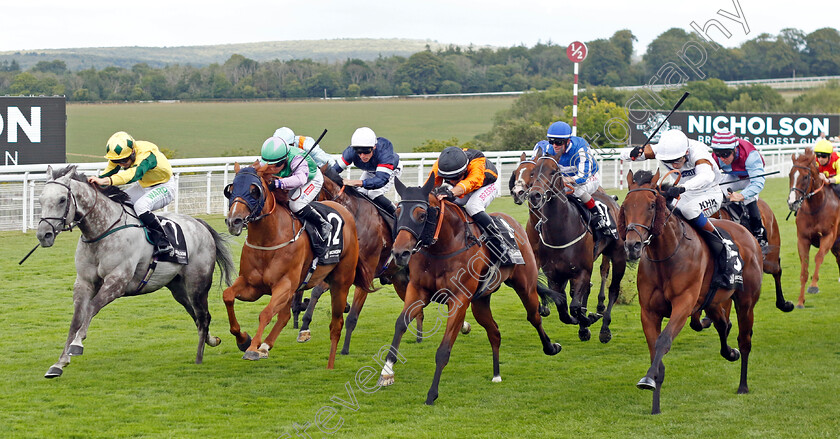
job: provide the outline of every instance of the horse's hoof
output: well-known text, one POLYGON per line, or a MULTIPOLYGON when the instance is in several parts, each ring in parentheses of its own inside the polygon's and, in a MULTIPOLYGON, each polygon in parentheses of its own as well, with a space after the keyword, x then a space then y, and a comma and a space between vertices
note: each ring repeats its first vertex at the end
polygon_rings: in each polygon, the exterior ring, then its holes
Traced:
POLYGON ((345 307, 344 314, 349 313, 351 308, 350 304, 346 304, 345 307))
POLYGON ((612 336, 610 331, 601 331, 599 335, 599 339, 601 343, 606 344, 611 341, 612 336))
POLYGON ((811 294, 815 294, 819 293, 819 287, 817 286, 809 286, 807 290, 808 293, 811 294))
POLYGON ((309 341, 311 338, 311 334, 310 330, 304 330, 306 331, 301 331, 298 336, 297 341, 299 343, 303 343, 309 341))
POLYGON ((237 343, 237 346, 239 350, 245 352, 250 346, 252 339, 249 334, 246 339, 247 340, 242 343, 237 343))
POLYGON ((63 372, 63 369, 55 366, 51 366, 47 372, 44 377, 48 379, 49 379, 61 376, 63 372))
POLYGON ((340 355, 349 355, 349 348, 344 348, 340 351, 340 355))
POLYGON ((269 350, 265 344, 264 344, 260 346, 260 347, 257 351, 259 358, 257 359, 267 359, 269 356, 269 350))
POLYGON ((803 309, 805 308, 804 305, 805 304, 797 304, 796 307, 798 309, 803 309))
POLYGON ((737 361, 740 357, 740 353, 738 349, 732 348, 731 348, 728 356, 725 356, 726 359, 731 362, 737 361))
POLYGON ((206 344, 212 347, 215 347, 220 345, 222 340, 218 337, 214 336, 208 336, 206 340, 206 344))
POLYGON ((550 316, 551 311, 550 308, 551 307, 540 305, 538 309, 539 313, 542 317, 546 317, 550 316))
POLYGON ((83 355, 84 347, 81 345, 71 345, 69 351, 69 355, 72 356, 78 356, 83 355))
POLYGON ((558 343, 552 343, 548 348, 544 349, 544 353, 547 355, 552 356, 557 354, 562 351, 562 346, 558 343))
POLYGON ((690 320, 689 324, 690 328, 696 332, 701 332, 704 328, 700 321, 699 321, 692 317, 690 320))
POLYGON ((390 375, 381 375, 378 381, 378 385, 381 386, 389 386, 394 384, 395 379, 393 374, 388 374, 390 375))
POLYGON ((583 328, 579 329, 579 339, 582 341, 589 341, 591 337, 591 331, 587 328, 583 328))
POLYGON ((707 317, 704 317, 700 322, 702 326, 704 329, 708 328, 712 325, 712 321, 707 317))
POLYGON ((742 386, 744 387, 739 387, 738 391, 737 389, 737 394, 748 394, 749 392, 749 390, 747 386, 742 386))
POLYGON ((591 326, 593 324, 602 318, 603 316, 602 314, 590 313, 589 313, 587 317, 591 326))
POLYGON ((255 361, 260 359, 260 353, 256 351, 245 351, 244 355, 243 355, 242 359, 248 360, 255 361))
POLYGON ((461 329, 461 333, 467 335, 465 334, 469 334, 471 331, 471 326, 468 322, 464 322, 461 329))
POLYGON ((778 309, 784 312, 791 312, 794 308, 793 302, 787 301, 782 302, 777 302, 777 305, 776 305, 778 309))
POLYGON ((655 390, 656 386, 655 381, 651 378, 647 376, 645 376, 636 384, 637 388, 644 390, 655 390))
POLYGON ((494 383, 498 383, 502 382, 502 380, 501 376, 494 376, 491 381, 494 383))
POLYGON ((416 338, 416 343, 418 343, 418 344, 422 342, 423 341, 423 337, 419 335, 416 338))
POLYGON ((605 311, 607 306, 601 305, 600 304, 596 306, 596 312, 599 314, 603 314, 605 311))

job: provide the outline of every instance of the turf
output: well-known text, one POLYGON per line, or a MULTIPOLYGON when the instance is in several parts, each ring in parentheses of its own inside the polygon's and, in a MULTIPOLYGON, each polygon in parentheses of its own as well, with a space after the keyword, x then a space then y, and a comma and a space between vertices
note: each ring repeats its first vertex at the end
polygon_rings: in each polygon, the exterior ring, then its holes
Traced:
MULTIPOLYGON (((203 365, 193 364, 197 333, 187 313, 164 291, 115 301, 93 319, 83 356, 74 358, 61 377, 50 381, 42 377, 63 348, 72 311, 73 256, 78 233, 61 233, 54 248, 38 249, 22 267, 16 264, 35 243, 34 233, 4 232, 0 264, 1 298, 0 378, 5 388, 0 403, 0 434, 4 437, 188 437, 260 438, 326 436, 315 424, 341 437, 574 437, 603 438, 721 437, 800 438, 836 437, 840 424, 837 327, 837 310, 840 305, 836 263, 829 257, 822 271, 821 293, 807 296, 806 307, 785 315, 774 307, 772 278, 765 276, 762 297, 757 306, 747 395, 736 395, 740 365, 722 360, 715 331, 697 333, 685 328, 665 358, 667 373, 662 394, 662 415, 650 416, 651 393, 634 388, 650 364, 635 302, 613 309, 613 340, 608 344, 578 341, 576 327, 561 325, 555 312, 544 321, 548 334, 564 348, 557 356, 546 358, 515 294, 506 288, 493 295, 493 311, 502 333, 501 362, 502 383, 492 384, 491 354, 485 333, 468 312, 473 333, 459 336, 442 378, 440 398, 433 407, 423 405, 432 377, 439 333, 419 345, 406 336, 400 350, 406 361, 396 367, 396 385, 363 392, 354 381, 380 369, 373 357, 391 340, 395 319, 403 304, 388 287, 369 296, 348 356, 338 357, 335 370, 327 370, 327 298, 316 311, 312 342, 298 345, 291 324, 282 333, 268 360, 243 361, 229 332, 219 287, 211 289, 212 332, 223 339, 222 346, 206 349, 203 365)), ((794 301, 799 285, 793 220, 785 222, 786 179, 769 180, 764 194, 782 224, 784 281, 787 298, 794 301)), ((244 328, 253 334, 258 312, 268 302, 266 298, 255 304, 237 303, 236 309, 244 328)), ((502 197, 489 210, 507 211, 523 222, 527 211, 502 197)), ((217 230, 225 230, 220 216, 206 217, 217 230)), ((434 326, 435 307, 427 308, 427 329, 434 326)), ((232 246, 237 257, 244 238, 238 237, 232 246)))

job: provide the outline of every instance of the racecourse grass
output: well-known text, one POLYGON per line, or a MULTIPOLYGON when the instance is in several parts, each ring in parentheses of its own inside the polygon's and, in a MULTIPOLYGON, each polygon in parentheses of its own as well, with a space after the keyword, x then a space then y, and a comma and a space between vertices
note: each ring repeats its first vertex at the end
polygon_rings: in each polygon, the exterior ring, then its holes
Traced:
MULTIPOLYGON (((392 339, 394 323, 402 304, 389 287, 369 296, 347 356, 338 356, 335 370, 325 370, 328 348, 328 297, 317 307, 311 342, 298 345, 291 324, 282 332, 268 360, 243 361, 229 330, 219 287, 211 289, 212 332, 224 340, 217 348, 206 347, 203 365, 193 364, 197 334, 188 314, 165 292, 116 300, 93 319, 83 356, 75 357, 60 378, 48 380, 42 377, 63 348, 72 311, 73 256, 78 232, 60 234, 53 248, 39 249, 22 267, 16 264, 35 242, 34 234, 4 232, 0 276, 5 291, 1 296, 0 381, 6 382, 0 404, 0 436, 107 438, 136 437, 213 438, 258 438, 295 437, 295 423, 312 437, 325 437, 314 424, 320 409, 329 406, 337 411, 326 423, 336 437, 530 437, 645 438, 682 437, 709 438, 835 438, 840 427, 837 319, 840 302, 836 263, 827 257, 818 295, 808 295, 805 308, 785 314, 775 309, 772 278, 765 274, 762 297, 757 306, 749 374, 750 394, 736 395, 740 362, 730 363, 720 357, 717 333, 710 329, 698 334, 685 327, 667 356, 661 415, 650 416, 651 393, 634 388, 650 363, 639 320, 638 303, 618 306, 613 310, 613 341, 603 346, 596 338, 601 323, 594 324, 592 341, 579 342, 576 327, 561 325, 554 310, 544 323, 550 337, 564 346, 560 354, 546 358, 515 294, 506 287, 493 295, 493 312, 502 332, 501 361, 502 383, 492 384, 491 351, 484 331, 468 313, 473 333, 459 336, 442 378, 439 401, 432 407, 423 404, 432 376, 440 332, 418 345, 408 333, 400 349, 407 362, 396 366, 396 385, 365 393, 353 383, 357 373, 380 369, 372 357, 392 339), (345 383, 352 388, 359 407, 345 408, 336 400, 350 401, 345 383)), ((764 194, 781 222, 783 241, 783 282, 788 300, 795 300, 799 288, 794 223, 785 220, 786 179, 769 180, 764 194)), ((253 335, 258 314, 268 299, 252 304, 237 302, 236 309, 243 327, 253 335)), ((523 222, 527 211, 504 198, 495 201, 490 211, 507 211, 523 222)), ((427 308, 426 329, 434 327, 435 305, 427 308)), ((207 217, 216 230, 225 230, 221 217, 207 217)), ((236 237, 232 244, 237 260, 244 238, 236 237)), ((728 340, 736 347, 737 321, 728 340)), ((635 267, 626 276, 635 277, 635 267)))
POLYGON ((264 140, 282 125, 290 127, 298 134, 317 138, 325 128, 329 131, 320 144, 326 152, 338 154, 348 145, 355 128, 368 125, 380 136, 389 138, 398 152, 410 152, 427 139, 448 139, 456 136, 462 143, 490 130, 494 113, 509 107, 514 102, 514 98, 473 98, 469 99, 315 101, 201 102, 100 104, 70 104, 67 108, 67 156, 69 162, 98 161, 103 156, 107 139, 116 131, 127 131, 137 139, 151 141, 160 147, 175 151, 178 158, 257 154, 264 140))

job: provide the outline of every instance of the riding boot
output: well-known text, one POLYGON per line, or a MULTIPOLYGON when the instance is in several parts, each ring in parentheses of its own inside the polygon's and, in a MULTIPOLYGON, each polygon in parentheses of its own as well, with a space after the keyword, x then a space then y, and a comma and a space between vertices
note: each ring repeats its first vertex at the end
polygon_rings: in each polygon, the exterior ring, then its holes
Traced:
POLYGON ((501 232, 495 224, 491 216, 484 211, 480 211, 472 215, 473 220, 482 228, 489 238, 488 243, 492 253, 497 257, 500 265, 509 265, 513 263, 509 255, 511 250, 506 240, 502 237, 501 232))
POLYGON ((618 237, 616 233, 611 229, 609 223, 601 212, 596 206, 592 208, 588 209, 591 214, 591 223, 596 230, 605 238, 617 239, 618 237))
POLYGON ((763 227, 760 212, 758 206, 757 200, 746 205, 747 210, 749 217, 749 223, 751 232, 755 236, 759 243, 763 254, 767 254, 769 251, 769 243, 767 237, 766 229, 763 227))
POLYGON ((712 232, 702 229, 698 230, 708 245, 716 265, 717 279, 713 279, 713 285, 717 280, 718 287, 726 289, 741 289, 743 286, 743 277, 742 272, 743 266, 743 262, 739 254, 737 246, 726 231, 712 226, 713 230, 712 232))
POLYGON ((395 213, 396 208, 392 201, 388 199, 385 195, 380 195, 375 198, 371 200, 378 206, 393 216, 395 213))
POLYGON ((321 216, 319 212, 310 205, 306 205, 295 213, 305 221, 313 225, 317 230, 320 239, 313 240, 313 250, 315 252, 315 256, 319 258, 325 254, 327 248, 326 243, 331 235, 332 229, 331 223, 321 216))
POLYGON ((145 212, 137 216, 148 230, 154 246, 153 256, 169 255, 170 256, 174 253, 174 249, 171 244, 164 230, 157 217, 151 212, 145 212))

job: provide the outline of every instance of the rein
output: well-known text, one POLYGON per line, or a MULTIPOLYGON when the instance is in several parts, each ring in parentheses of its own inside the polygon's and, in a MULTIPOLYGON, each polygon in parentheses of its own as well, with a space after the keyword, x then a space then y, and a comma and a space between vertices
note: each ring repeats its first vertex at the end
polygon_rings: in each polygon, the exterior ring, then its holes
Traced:
MULTIPOLYGON (((580 241, 589 233, 589 229, 585 223, 582 215, 578 214, 578 219, 583 226, 583 230, 581 234, 567 243, 559 245, 554 245, 547 242, 542 231, 543 219, 541 218, 534 227, 539 237, 542 244, 549 248, 558 250, 567 248, 575 244, 580 241)), ((549 186, 551 190, 546 192, 545 199, 542 205, 539 209, 541 211, 543 207, 547 205, 555 196, 555 188, 558 178, 562 179, 562 173, 557 173, 551 180, 549 186)), ((557 162, 552 158, 547 156, 539 157, 540 163, 535 173, 537 176, 541 175, 541 171, 543 164, 542 160, 550 160, 555 163, 557 162)), ((569 203, 565 196, 562 199, 564 203, 569 203)), ((569 185, 563 182, 564 187, 569 187, 569 185)), ((558 201, 562 198, 557 197, 558 201)), ((567 194, 569 192, 562 191, 567 194)), ((544 214, 540 216, 546 217, 544 214)))
MULTIPOLYGON (((822 181, 822 183, 819 188, 811 192, 807 193, 803 190, 796 187, 791 187, 791 190, 802 194, 793 204, 801 206, 806 201, 821 191, 825 187, 826 183, 822 181)), ((810 190, 812 177, 811 176, 811 168, 799 165, 792 165, 793 168, 801 169, 807 171, 806 175, 808 183, 808 187, 810 190)), ((820 212, 827 202, 827 198, 824 198, 820 206, 809 212, 805 212, 806 214, 815 216, 820 212)))
MULTIPOLYGON (((654 210, 654 217, 649 226, 636 223, 629 223, 625 228, 625 232, 635 232, 641 240, 642 236, 638 228, 644 229, 648 233, 648 238, 642 241, 642 246, 649 249, 649 247, 654 237, 659 236, 653 234, 651 231, 652 227, 656 220, 656 214, 657 210, 654 210)), ((672 258, 680 250, 683 239, 686 238, 686 231, 684 221, 678 221, 681 227, 682 235, 678 241, 673 252, 668 256, 662 259, 651 259, 647 253, 645 253, 646 259, 653 263, 664 262, 672 258)), ((636 188, 628 191, 628 195, 631 193, 641 191, 650 191, 659 197, 659 193, 657 190, 650 188, 636 188)), ((663 224, 667 224, 672 216, 673 211, 669 209, 669 212, 663 224)))

